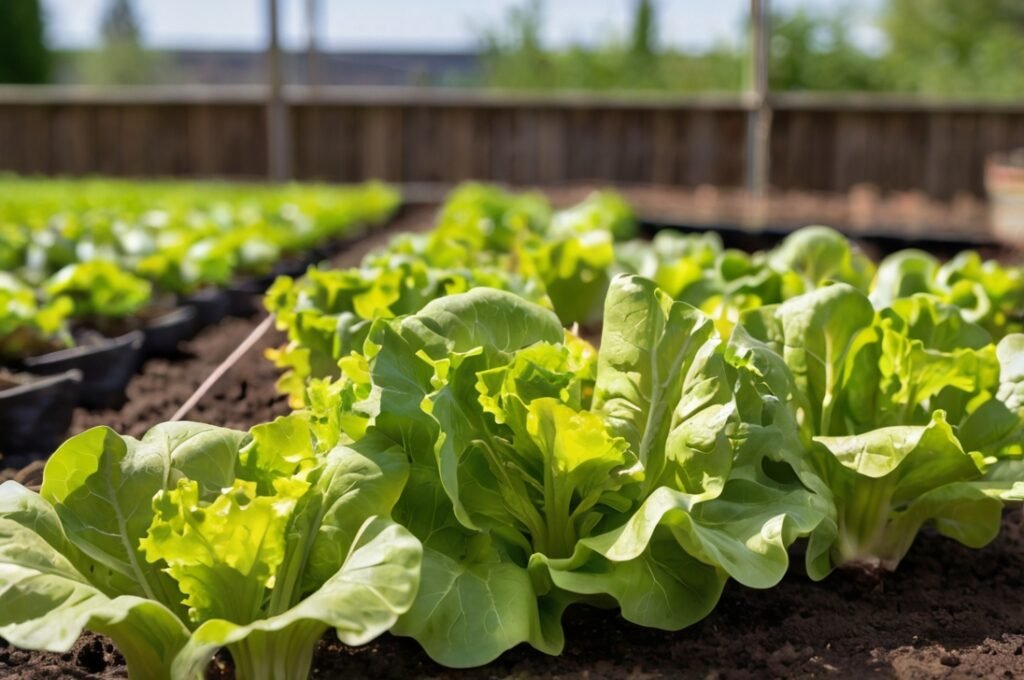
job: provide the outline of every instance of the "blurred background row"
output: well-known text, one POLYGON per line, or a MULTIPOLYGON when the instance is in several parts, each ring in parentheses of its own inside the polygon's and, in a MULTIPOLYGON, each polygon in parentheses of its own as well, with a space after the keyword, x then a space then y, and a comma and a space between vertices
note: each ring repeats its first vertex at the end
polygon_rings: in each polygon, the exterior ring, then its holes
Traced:
MULTIPOLYGON (((287 82, 310 84, 600 90, 646 90, 668 92, 737 91, 749 86, 750 3, 745 0, 489 0, 386 0, 371 3, 348 0, 280 0, 278 11, 287 82)), ((1017 0, 777 0, 770 8, 769 86, 776 91, 810 90, 919 93, 961 96, 1021 97, 1024 86, 1024 4, 1017 0)), ((253 0, 7 0, 0 4, 0 81, 9 83, 130 84, 230 84, 263 82, 269 29, 265 1, 253 0)))
POLYGON ((28 175, 228 178, 349 182, 378 179, 410 187, 446 187, 470 179, 534 186, 601 185, 671 187, 674 194, 636 194, 646 215, 705 225, 826 222, 851 229, 929 233, 948 231, 972 239, 1024 241, 1024 153, 1024 87, 1024 1, 1015 0, 488 0, 5 0, 0 3, 0 171, 28 175))

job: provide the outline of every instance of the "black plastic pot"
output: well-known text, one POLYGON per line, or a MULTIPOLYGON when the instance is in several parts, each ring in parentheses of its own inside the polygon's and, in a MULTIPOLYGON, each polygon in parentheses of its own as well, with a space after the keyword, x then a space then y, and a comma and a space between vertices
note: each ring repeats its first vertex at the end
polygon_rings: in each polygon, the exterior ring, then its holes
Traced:
POLYGON ((208 288, 188 296, 182 300, 183 305, 195 307, 194 329, 195 333, 208 326, 217 324, 224 319, 228 312, 231 298, 225 290, 213 288, 208 288))
MULTIPOLYGON (((754 230, 736 223, 706 222, 687 223, 649 219, 640 219, 638 223, 639 234, 647 238, 653 238, 659 231, 668 230, 690 233, 717 232, 726 248, 734 248, 751 252, 774 248, 788 235, 805 224, 780 222, 764 225, 754 230)), ((928 251, 941 259, 947 259, 964 250, 973 249, 998 249, 998 244, 986 237, 976 239, 948 236, 938 232, 922 232, 911 237, 899 236, 904 230, 898 227, 878 225, 869 232, 858 230, 855 234, 844 228, 839 229, 864 246, 870 246, 873 256, 882 257, 905 248, 916 248, 928 251)))
POLYGON ((241 278, 226 289, 229 298, 228 315, 238 317, 250 317, 257 313, 262 306, 261 298, 275 281, 278 276, 289 276, 295 278, 303 276, 309 267, 324 259, 315 251, 302 258, 291 258, 276 265, 272 273, 264 275, 241 278))
POLYGON ((77 370, 71 370, 51 376, 43 377, 16 373, 15 377, 21 384, 0 390, 0 451, 6 456, 24 456, 45 455, 57 448, 63 442, 71 422, 73 411, 79 398, 82 373, 77 370))
POLYGON ((195 331, 196 308, 192 306, 181 306, 155 319, 148 324, 143 331, 145 338, 143 352, 145 357, 164 357, 176 355, 180 343, 191 338, 195 331))
POLYGON ((288 260, 277 264, 271 274, 262 278, 266 283, 267 288, 279 276, 288 276, 294 278, 298 278, 305 274, 309 267, 317 263, 323 259, 317 251, 311 251, 302 257, 292 258, 288 260))
POLYGON ((117 338, 100 340, 93 344, 84 345, 26 359, 23 363, 27 370, 42 375, 55 375, 74 369, 80 370, 82 377, 79 404, 90 409, 120 408, 126 400, 125 389, 141 362, 145 335, 140 331, 133 331, 117 338))
POLYGON ((241 280, 225 290, 228 297, 228 316, 246 318, 252 316, 257 312, 261 297, 269 286, 265 277, 241 280))

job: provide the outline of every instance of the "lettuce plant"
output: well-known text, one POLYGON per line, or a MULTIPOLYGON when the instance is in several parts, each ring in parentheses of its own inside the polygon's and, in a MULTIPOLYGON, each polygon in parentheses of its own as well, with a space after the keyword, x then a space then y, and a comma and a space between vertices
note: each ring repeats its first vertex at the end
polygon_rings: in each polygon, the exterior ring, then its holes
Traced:
POLYGON ((470 184, 455 191, 442 208, 435 227, 428 234, 399 237, 370 261, 400 255, 418 258, 431 267, 446 269, 496 268, 517 275, 542 288, 564 325, 596 321, 614 262, 613 243, 632 234, 636 227, 632 212, 622 198, 611 192, 598 192, 573 207, 554 213, 543 198, 532 194, 510 194, 494 187, 470 184))
POLYGON ((875 272, 874 264, 839 232, 827 226, 809 226, 800 229, 787 236, 779 246, 768 254, 771 266, 781 272, 793 272, 799 276, 803 284, 803 292, 809 292, 829 282, 842 282, 866 292, 869 288, 875 272))
POLYGON ((517 244, 514 261, 518 271, 528 279, 536 279, 542 283, 556 313, 564 325, 594 323, 599 317, 615 260, 614 243, 632 237, 636 229, 635 219, 629 205, 617 193, 607 191, 594 193, 577 205, 555 213, 542 233, 524 233, 517 244))
POLYGON ((549 236, 557 236, 567 233, 585 233, 595 231, 609 232, 616 241, 624 241, 633 237, 637 229, 636 220, 632 209, 622 196, 615 192, 606 190, 594 192, 581 202, 565 210, 560 211, 553 216, 550 226, 545 230, 549 236))
POLYGON ((413 316, 375 322, 353 372, 339 380, 336 402, 318 398, 313 417, 328 422, 359 422, 345 431, 363 446, 402 447, 410 461, 410 478, 394 515, 424 542, 421 593, 393 631, 416 638, 434 659, 451 666, 478 666, 523 641, 550 654, 562 649, 561 613, 573 601, 605 606, 618 602, 627 618, 645 625, 676 629, 700 619, 712 609, 730 575, 757 588, 774 584, 785 572, 787 543, 810 531, 827 515, 827 507, 790 477, 772 478, 761 464, 770 454, 766 439, 738 421, 731 380, 735 377, 721 357, 712 322, 690 306, 672 301, 647 280, 624 277, 613 282, 608 300, 600 360, 590 346, 563 330, 556 315, 507 292, 479 289, 433 301, 413 316))
POLYGON ((420 260, 400 255, 391 255, 353 269, 327 271, 311 268, 303 278, 278 277, 265 297, 266 307, 275 316, 278 328, 287 331, 289 342, 283 347, 269 351, 268 355, 284 372, 278 382, 279 391, 289 394, 292 406, 300 407, 306 403, 308 383, 312 380, 335 378, 340 375, 338 362, 362 345, 373 321, 379 318, 391 318, 416 312, 431 300, 482 286, 508 290, 546 306, 551 306, 540 286, 515 275, 494 268, 458 269, 438 269, 429 267, 420 260))
POLYGON ((97 260, 111 261, 155 284, 161 292, 188 293, 202 285, 227 283, 235 273, 266 273, 281 254, 295 254, 370 225, 384 222, 401 200, 395 191, 376 182, 349 188, 299 184, 276 187, 193 183, 98 181, 33 181, 5 179, 2 186, 12 198, 0 206, 0 261, 6 270, 21 269, 37 285, 65 266, 97 260))
MULTIPOLYGON (((760 393, 787 406, 777 425, 783 446, 806 457, 812 469, 802 469, 804 482, 835 505, 834 523, 822 523, 812 537, 807 556, 809 574, 820 579, 835 566, 897 567, 923 523, 932 523, 940 533, 976 548, 995 537, 1001 519, 999 495, 1010 491, 980 482, 989 463, 1019 448, 1019 416, 1006 394, 1014 387, 1000 387, 1000 353, 985 330, 963 318, 958 310, 924 294, 901 299, 877 313, 866 295, 846 284, 835 284, 777 305, 746 312, 732 337, 729 350, 730 361, 753 378, 760 393)), ((1013 368, 1005 368, 1003 381, 1012 379, 1013 368)))
POLYGON ((569 230, 560 235, 532 236, 523 240, 516 251, 518 270, 526 279, 540 282, 561 322, 566 325, 594 322, 599 318, 603 300, 609 284, 611 268, 614 262, 613 233, 604 228, 578 233, 569 230))
POLYGON ((25 253, 29 245, 29 236, 24 229, 15 223, 6 221, 0 218, 0 271, 10 271, 15 269, 24 261, 25 253))
POLYGON ((996 350, 1000 366, 999 383, 994 399, 988 399, 977 405, 959 429, 960 438, 968 448, 982 452, 986 457, 987 467, 984 485, 986 489, 1002 489, 1001 497, 1007 500, 1018 501, 1024 500, 1024 334, 1017 333, 1005 336, 997 345, 996 350))
POLYGON ((721 238, 716 231, 697 234, 686 234, 674 230, 666 229, 660 231, 650 240, 633 240, 616 247, 616 259, 618 267, 626 273, 641 275, 655 282, 661 290, 674 299, 682 299, 685 293, 693 297, 687 301, 696 306, 711 293, 703 292, 710 287, 706 282, 707 275, 724 249, 721 238))
POLYGON ((626 619, 644 626, 675 630, 692 624, 712 611, 729 577, 749 587, 764 588, 777 584, 788 568, 787 546, 830 520, 827 502, 800 483, 794 471, 805 463, 780 445, 777 428, 772 424, 773 404, 756 398, 751 384, 725 362, 714 322, 692 306, 673 300, 650 281, 639 277, 618 277, 608 295, 592 410, 606 422, 611 432, 626 439, 643 473, 633 492, 634 505, 628 513, 611 514, 595 532, 579 541, 571 558, 534 554, 533 566, 544 566, 555 588, 587 596, 611 596, 626 619))
POLYGON ((0 272, 0 359, 18 360, 53 348, 70 345, 71 341, 65 321, 72 310, 72 302, 63 296, 44 304, 38 301, 33 289, 24 284, 8 273, 0 272))
POLYGON ((0 489, 0 635, 19 647, 66 652, 85 628, 109 635, 124 655, 132 678, 201 678, 216 649, 227 647, 239 678, 299 678, 308 676, 314 645, 329 627, 346 643, 362 644, 385 630, 410 606, 418 584, 420 543, 387 517, 405 482, 407 464, 401 451, 341 447, 320 455, 313 453, 309 428, 298 414, 243 432, 189 423, 160 424, 139 441, 100 427, 71 438, 48 461, 40 495, 8 481, 0 489))
POLYGON ((73 315, 79 318, 120 318, 133 315, 150 303, 152 292, 151 284, 123 269, 113 262, 96 260, 66 266, 51 277, 44 285, 45 293, 51 298, 64 297, 71 300, 74 308, 73 315))
POLYGON ((942 265, 930 254, 918 250, 908 249, 893 254, 882 260, 870 296, 877 306, 885 306, 900 297, 906 297, 915 293, 931 293, 944 301, 961 309, 965 318, 982 326, 997 340, 1008 334, 1024 331, 1024 272, 1020 267, 1004 266, 994 260, 983 261, 976 251, 964 251, 942 265))
POLYGON ((617 250, 619 266, 627 272, 640 274, 653 280, 674 299, 688 303, 702 310, 714 320, 720 333, 727 338, 743 311, 781 302, 835 281, 846 282, 867 291, 874 269, 870 261, 855 249, 843 235, 827 227, 813 226, 794 231, 775 250, 750 254, 737 250, 724 248, 716 233, 685 234, 669 231, 659 232, 651 243, 631 244, 617 250))
POLYGON ((516 243, 525 233, 543 233, 550 221, 552 212, 548 201, 541 194, 508 192, 495 186, 468 182, 455 189, 447 198, 438 215, 435 227, 425 235, 397 237, 384 251, 389 254, 411 254, 419 256, 431 266, 443 268, 473 267, 496 263, 513 251, 516 243))

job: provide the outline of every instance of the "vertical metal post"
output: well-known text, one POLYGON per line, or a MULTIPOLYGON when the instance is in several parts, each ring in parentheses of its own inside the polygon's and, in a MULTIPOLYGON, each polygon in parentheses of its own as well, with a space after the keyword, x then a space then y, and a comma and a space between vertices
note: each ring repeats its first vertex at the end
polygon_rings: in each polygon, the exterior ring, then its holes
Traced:
POLYGON ((319 85, 318 58, 318 37, 317 33, 319 22, 319 0, 306 0, 307 46, 307 84, 314 92, 319 85))
POLYGON ((751 62, 750 83, 748 92, 749 106, 747 117, 746 156, 747 163, 746 174, 748 189, 754 196, 763 196, 769 187, 770 157, 770 140, 772 113, 768 97, 769 91, 768 71, 769 67, 769 0, 751 0, 751 62))
POLYGON ((279 36, 278 0, 267 0, 267 8, 269 27, 269 41, 267 53, 268 77, 267 122, 267 138, 269 177, 272 181, 287 181, 291 176, 290 160, 290 132, 287 105, 284 98, 281 54, 279 36))

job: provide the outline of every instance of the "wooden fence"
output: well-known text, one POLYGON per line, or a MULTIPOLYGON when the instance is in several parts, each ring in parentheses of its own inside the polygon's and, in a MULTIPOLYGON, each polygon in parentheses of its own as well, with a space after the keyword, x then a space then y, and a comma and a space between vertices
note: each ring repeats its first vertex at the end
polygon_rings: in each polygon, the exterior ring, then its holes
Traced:
MULTIPOLYGON (((522 184, 557 184, 582 181, 742 187, 747 173, 747 122, 754 105, 742 95, 673 98, 577 95, 529 96, 471 91, 349 88, 310 90, 287 89, 290 165, 295 178, 346 182, 372 178, 401 182, 452 182, 472 178, 522 184)), ((0 87, 0 170, 27 174, 165 176, 266 177, 268 164, 265 93, 260 87, 97 90, 93 89, 0 87)), ((777 95, 770 97, 769 184, 778 189, 845 191, 857 183, 870 182, 884 190, 919 190, 942 199, 961 192, 983 195, 982 169, 989 153, 1024 145, 1024 103, 957 102, 885 97, 777 95)))

